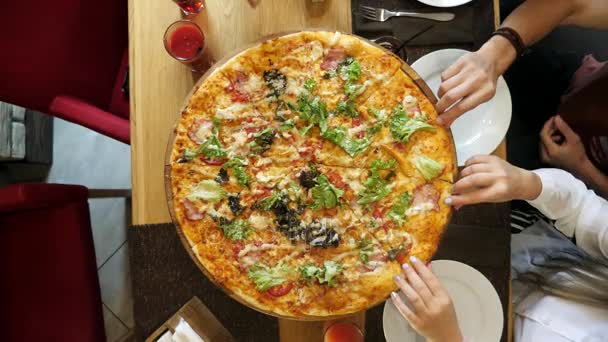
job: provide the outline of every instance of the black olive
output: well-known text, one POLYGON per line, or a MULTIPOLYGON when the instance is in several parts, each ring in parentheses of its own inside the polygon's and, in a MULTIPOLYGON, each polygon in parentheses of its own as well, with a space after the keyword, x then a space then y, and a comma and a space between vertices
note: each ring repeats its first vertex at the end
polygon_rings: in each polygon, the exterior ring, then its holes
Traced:
POLYGON ((228 196, 229 206, 232 212, 236 215, 238 215, 244 208, 240 203, 240 196, 241 195, 238 194, 234 195, 230 195, 228 196))
POLYGON ((264 71, 263 76, 265 82, 267 86, 271 91, 270 96, 278 97, 284 93, 286 89, 287 83, 287 79, 285 75, 276 69, 272 69, 264 71))
POLYGON ((221 168, 218 173, 215 179, 215 181, 221 184, 223 184, 229 181, 229 176, 227 170, 223 168, 221 168))
POLYGON ((300 174, 299 179, 300 183, 304 188, 308 189, 312 188, 317 185, 315 179, 318 175, 318 172, 314 171, 310 170, 312 171, 302 171, 300 174))

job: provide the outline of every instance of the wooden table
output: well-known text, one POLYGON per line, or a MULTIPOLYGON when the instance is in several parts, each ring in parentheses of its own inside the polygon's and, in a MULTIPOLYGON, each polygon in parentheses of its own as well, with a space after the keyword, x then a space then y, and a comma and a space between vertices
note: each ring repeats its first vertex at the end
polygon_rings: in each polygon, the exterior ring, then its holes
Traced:
MULTIPOLYGON (((163 176, 163 164, 170 129, 174 124, 185 97, 196 80, 188 68, 169 57, 162 44, 163 31, 174 21, 180 19, 180 13, 175 4, 168 0, 151 1, 143 0, 129 0, 129 34, 131 113, 132 219, 134 225, 171 222, 165 196, 163 176)), ((351 0, 326 0, 322 3, 314 3, 310 0, 259 0, 257 6, 253 7, 245 0, 206 0, 207 9, 194 19, 205 29, 210 58, 217 60, 239 47, 271 33, 313 27, 318 27, 346 32, 351 32, 351 0), (215 13, 211 17, 206 13, 215 13)), ((279 320, 281 341, 307 341, 320 339, 321 334, 320 323, 307 323, 279 320)), ((495 153, 501 157, 506 158, 506 145, 503 141, 495 153)), ((364 322, 364 313, 351 318, 359 323, 364 322)), ((496 23, 498 19, 498 0, 494 0, 496 23)))

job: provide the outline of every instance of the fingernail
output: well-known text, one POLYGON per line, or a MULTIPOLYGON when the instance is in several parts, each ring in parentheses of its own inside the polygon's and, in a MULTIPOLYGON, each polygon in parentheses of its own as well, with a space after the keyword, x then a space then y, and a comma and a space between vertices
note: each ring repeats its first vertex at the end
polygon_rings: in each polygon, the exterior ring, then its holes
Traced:
POLYGON ((418 258, 417 258, 414 256, 410 256, 410 261, 413 262, 419 262, 418 258))
POLYGON ((446 199, 445 197, 444 203, 447 205, 451 205, 452 203, 452 199, 451 197, 447 197, 446 199))
POLYGON ((410 267, 409 266, 407 263, 403 263, 405 264, 402 264, 402 268, 405 270, 406 270, 410 267))
POLYGON ((394 279, 396 282, 400 282, 401 281, 401 277, 398 275, 397 274, 394 278, 394 279))
POLYGON ((397 299, 398 295, 396 292, 391 292, 391 296, 393 299, 397 299))

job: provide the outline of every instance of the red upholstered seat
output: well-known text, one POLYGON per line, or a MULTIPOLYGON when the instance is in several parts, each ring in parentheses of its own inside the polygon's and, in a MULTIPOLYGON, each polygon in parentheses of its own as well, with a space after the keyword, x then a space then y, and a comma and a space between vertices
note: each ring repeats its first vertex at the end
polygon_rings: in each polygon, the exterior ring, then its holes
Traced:
POLYGON ((53 184, 17 184, 0 189, 0 341, 47 341, 76 342, 105 341, 102 307, 90 221, 87 195, 88 189, 81 186, 53 184))
POLYGON ((128 38, 127 19, 127 1, 121 0, 88 1, 68 0, 44 1, 40 0, 0 1, 0 31, 2 35, 2 52, 0 56, 0 100, 54 115, 96 130, 118 140, 129 143, 129 115, 128 98, 121 91, 128 60, 127 51, 128 38), (66 96, 90 105, 71 112, 60 106, 51 107, 51 103, 58 96, 66 96), (118 131, 114 130, 118 123, 122 126, 118 131))

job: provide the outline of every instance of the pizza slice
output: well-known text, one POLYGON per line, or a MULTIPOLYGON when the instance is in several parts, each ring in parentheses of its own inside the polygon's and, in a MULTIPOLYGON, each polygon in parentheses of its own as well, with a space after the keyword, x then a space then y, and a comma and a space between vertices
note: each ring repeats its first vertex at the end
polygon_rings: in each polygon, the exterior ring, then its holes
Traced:
POLYGON ((320 32, 315 35, 323 44, 325 48, 321 68, 322 76, 319 85, 319 91, 331 110, 353 116, 357 103, 363 102, 389 79, 400 67, 401 63, 395 56, 356 37, 339 33, 320 32))

